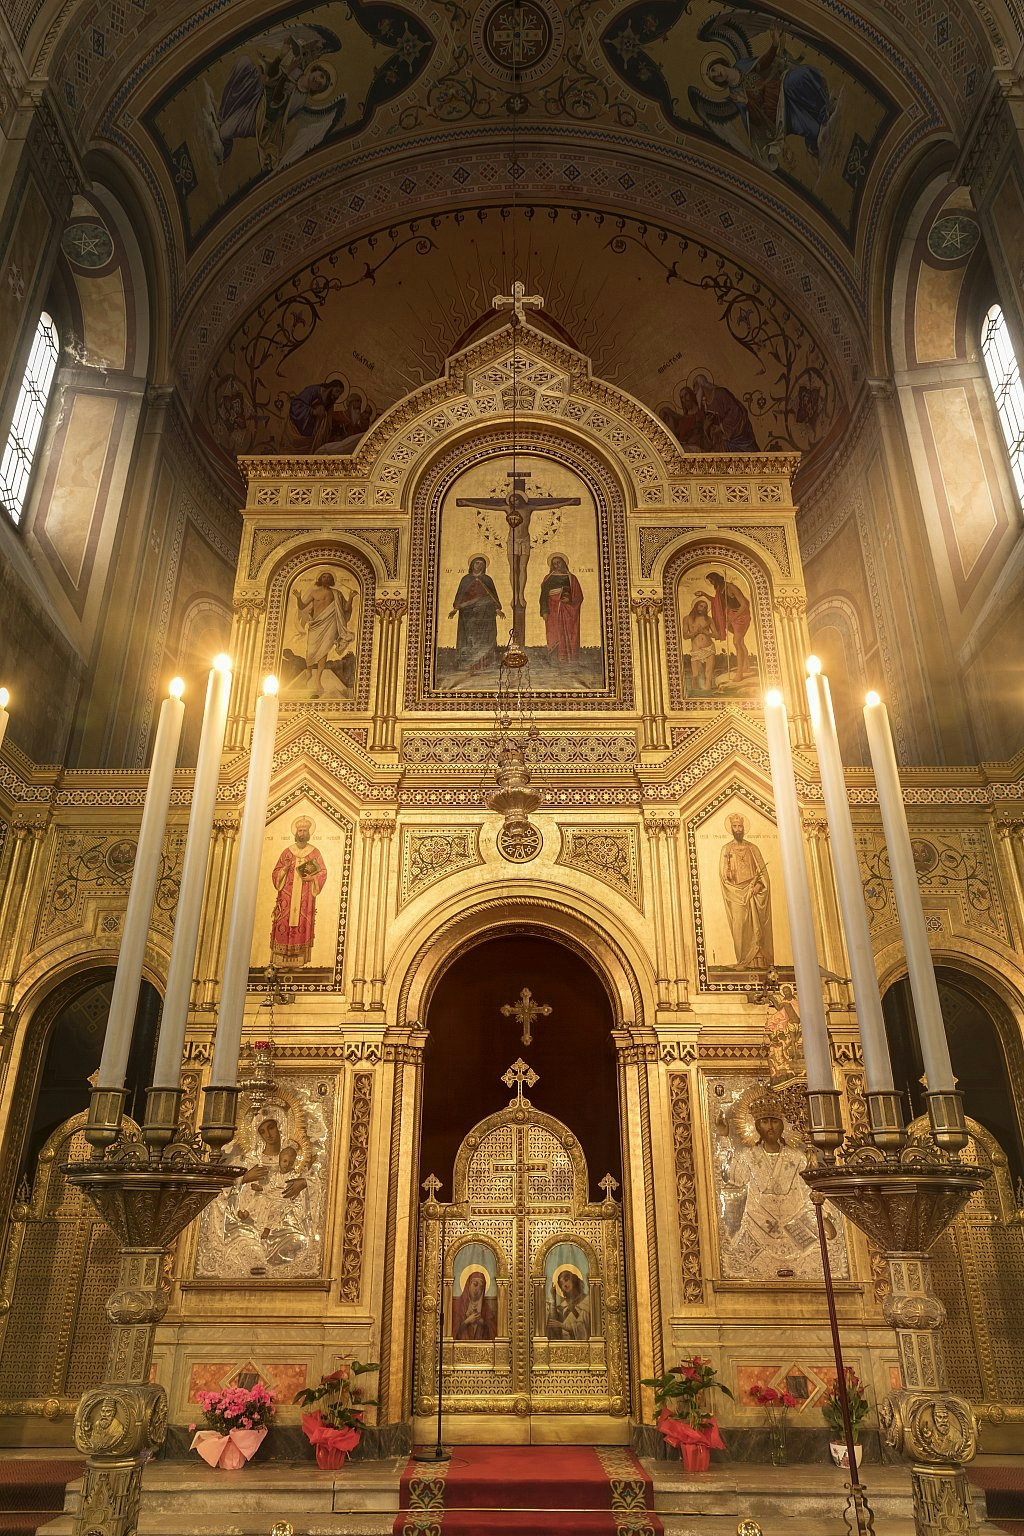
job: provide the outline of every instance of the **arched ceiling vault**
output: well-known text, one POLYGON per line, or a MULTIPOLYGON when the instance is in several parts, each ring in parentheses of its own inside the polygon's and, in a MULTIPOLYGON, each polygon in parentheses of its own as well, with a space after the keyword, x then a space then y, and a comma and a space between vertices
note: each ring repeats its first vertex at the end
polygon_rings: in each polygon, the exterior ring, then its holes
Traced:
POLYGON ((233 436, 210 403, 209 379, 229 373, 282 297, 335 286, 306 312, 311 334, 282 360, 276 339, 277 395, 334 373, 385 409, 404 367, 410 384, 467 330, 470 292, 486 311, 495 274, 507 279, 512 225, 528 259, 520 275, 547 290, 552 326, 596 359, 650 333, 649 356, 623 383, 656 409, 670 403, 720 335, 728 338, 723 366, 737 370, 756 394, 806 354, 827 380, 824 397, 801 408, 817 418, 804 449, 832 439, 865 375, 871 288, 915 163, 962 141, 993 63, 1007 63, 1023 33, 1016 13, 973 0, 888 0, 855 8, 838 0, 794 0, 785 8, 704 0, 522 0, 515 40, 506 0, 332 0, 271 6, 264 0, 172 0, 10 0, 9 15, 37 78, 44 75, 81 148, 132 181, 166 271, 160 275, 167 334, 159 340, 199 421, 229 457, 233 436), (389 385, 363 345, 330 355, 311 335, 343 337, 366 312, 401 315, 404 332, 389 385), (777 338, 743 334, 770 310, 777 338), (699 295, 707 313, 695 332, 690 316, 699 295))

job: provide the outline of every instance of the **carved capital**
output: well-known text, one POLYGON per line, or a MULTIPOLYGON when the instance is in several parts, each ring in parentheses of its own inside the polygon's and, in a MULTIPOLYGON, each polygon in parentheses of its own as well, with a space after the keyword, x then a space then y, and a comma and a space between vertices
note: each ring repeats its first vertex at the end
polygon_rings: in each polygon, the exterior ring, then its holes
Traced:
POLYGON ((264 598, 258 595, 242 595, 235 598, 232 604, 232 610, 236 617, 244 623, 254 623, 265 612, 266 604, 264 598))
POLYGON ((396 829, 396 818, 394 814, 375 812, 370 812, 361 814, 359 823, 361 831, 365 839, 370 840, 374 838, 388 840, 393 836, 396 829))
POLYGON ((631 596, 631 610, 639 619, 649 622, 655 622, 664 610, 664 599, 661 593, 657 591, 638 591, 631 596))
POLYGON ((780 592, 775 596, 773 605, 776 612, 784 615, 795 616, 802 616, 806 611, 806 598, 803 592, 780 592))
POLYGON ((653 839, 661 837, 668 838, 678 836, 680 825, 680 818, 677 812, 665 810, 644 811, 643 822, 645 831, 649 837, 653 839))
POLYGON ((408 608, 408 601, 405 595, 397 592, 381 592, 376 598, 374 604, 374 612, 376 617, 394 623, 402 617, 408 608))
POLYGON ((810 837, 827 841, 829 837, 829 829, 827 819, 823 816, 808 815, 804 814, 802 818, 802 823, 805 834, 810 837))
POLYGON ((215 835, 222 838, 232 838, 237 834, 239 826, 239 814, 229 812, 215 816, 212 824, 215 835))

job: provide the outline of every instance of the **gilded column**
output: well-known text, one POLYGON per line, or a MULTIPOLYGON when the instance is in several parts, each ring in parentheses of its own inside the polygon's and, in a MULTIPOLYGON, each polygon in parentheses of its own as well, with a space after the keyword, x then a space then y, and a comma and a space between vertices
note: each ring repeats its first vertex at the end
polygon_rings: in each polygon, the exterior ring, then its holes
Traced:
POLYGON ((412 1356, 409 1322, 412 1313, 408 1288, 414 1281, 418 1227, 419 1189, 415 1187, 418 1167, 417 1141, 425 1034, 415 1020, 405 1029, 389 1030, 385 1037, 382 1094, 386 1098, 390 1088, 391 1120, 388 1153, 387 1188, 380 1322, 381 1352, 378 1379, 378 1423, 394 1423, 402 1420, 409 1395, 407 1378, 412 1356))
POLYGON ((2 919, 0 923, 0 944, 2 948, 2 963, 0 969, 0 1017, 4 1016, 10 1008, 25 940, 38 905, 33 887, 43 841, 47 835, 48 819, 47 814, 39 814, 29 822, 19 825, 17 819, 14 828, 16 847, 3 900, 2 919))
POLYGON ((688 982, 683 973, 682 917, 677 850, 679 819, 677 812, 658 809, 644 810, 644 828, 651 846, 652 877, 651 910, 656 943, 658 1007, 671 1009, 688 1007, 688 982))
POLYGON ((355 924, 352 943, 353 969, 351 984, 351 1008, 362 1011, 367 1005, 368 969, 372 967, 373 957, 370 953, 370 967, 366 963, 372 931, 376 927, 375 912, 380 846, 376 831, 377 816, 372 812, 364 812, 360 818, 360 870, 359 893, 355 908, 355 924))
POLYGON ((1003 861, 1014 898, 1013 905, 1018 933, 1024 938, 1024 818, 1016 816, 998 818, 996 825, 999 841, 1003 851, 1003 861))
POLYGON ((779 638, 785 696, 790 719, 794 745, 805 750, 813 745, 806 694, 803 684, 806 658, 810 650, 810 642, 806 624, 806 600, 803 591, 777 593, 773 606, 778 617, 777 634, 779 638))
MULTIPOLYGON (((634 1256, 633 1303, 629 1310, 630 1354, 636 1366, 634 1382, 664 1374, 664 1348, 651 1121, 651 1075, 658 1072, 658 1046, 653 1030, 640 1031, 650 1039, 635 1040, 632 1025, 614 1032, 619 1074, 623 1149, 624 1217, 629 1245, 634 1256)), ((644 1388, 642 1417, 649 1420, 653 1413, 652 1389, 644 1388)))
POLYGON ((371 968, 369 1007, 374 1010, 384 1008, 385 958, 391 863, 391 850, 396 824, 396 813, 377 813, 372 819, 372 834, 378 847, 375 893, 376 904, 372 951, 373 957, 371 968))
MULTIPOLYGON (((818 913, 822 964, 838 976, 845 977, 847 973, 847 962, 843 942, 843 934, 832 867, 827 819, 822 815, 805 815, 801 818, 809 854, 816 908, 818 913)), ((851 999, 848 995, 831 1000, 849 1006, 851 999)))
POLYGON ((261 596, 250 595, 237 598, 233 604, 234 626, 231 643, 231 655, 234 678, 231 696, 225 743, 227 750, 245 750, 248 723, 253 714, 255 697, 260 681, 256 676, 258 659, 257 648, 262 617, 265 611, 265 602, 261 596))
POLYGON ((211 856, 207 879, 206 905, 201 930, 200 950, 197 959, 197 976, 201 977, 194 995, 194 1006, 201 1008, 214 1008, 218 999, 222 957, 225 941, 234 846, 238 834, 239 819, 237 814, 229 813, 214 818, 211 856))
POLYGON ((659 750, 668 747, 661 659, 660 626, 664 603, 660 591, 636 592, 631 601, 631 609, 636 618, 643 708, 644 747, 659 750))
POLYGON ((394 751, 396 739, 397 691, 402 620, 408 606, 406 597, 400 592, 382 592, 376 599, 374 610, 378 623, 378 665, 370 749, 378 751, 394 751))

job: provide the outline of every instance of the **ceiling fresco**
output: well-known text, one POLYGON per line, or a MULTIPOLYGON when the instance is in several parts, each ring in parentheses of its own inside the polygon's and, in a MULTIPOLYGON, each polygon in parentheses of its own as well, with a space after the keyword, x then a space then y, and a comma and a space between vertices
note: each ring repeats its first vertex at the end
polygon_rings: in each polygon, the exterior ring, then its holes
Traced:
POLYGON ((858 209, 873 161, 896 114, 896 104, 835 48, 767 12, 703 5, 697 0, 641 0, 611 21, 600 41, 609 64, 622 79, 659 106, 666 120, 677 131, 713 138, 811 198, 848 241, 852 241, 858 209))
POLYGON ((429 32, 412 14, 394 5, 346 0, 281 11, 273 28, 252 28, 236 35, 229 47, 213 50, 174 83, 145 114, 145 123, 174 187, 186 251, 190 253, 208 228, 258 185, 296 165, 320 146, 332 146, 359 133, 385 103, 405 93, 427 66, 435 44, 429 32))
POLYGON ((809 452, 828 441, 846 419, 846 399, 829 353, 801 318, 756 276, 709 247, 637 222, 605 218, 589 211, 520 209, 515 242, 511 237, 509 211, 498 209, 385 228, 363 246, 341 247, 296 271, 248 313, 214 363, 197 404, 197 424, 226 464, 242 453, 349 451, 370 422, 394 402, 441 373, 448 356, 502 322, 492 311, 492 297, 510 289, 512 245, 518 249, 517 272, 546 302, 537 323, 591 358, 594 373, 636 396, 662 419, 686 449, 706 451, 796 450, 809 452))
MULTIPOLYGON (((945 7, 942 44, 893 44, 913 23, 893 1, 883 30, 833 0, 778 10, 741 4, 727 10, 710 0, 522 0, 519 27, 511 26, 509 0, 403 0, 402 4, 333 0, 272 12, 254 0, 218 0, 161 22, 158 6, 139 0, 139 15, 112 0, 88 0, 76 10, 83 29, 65 35, 54 61, 54 83, 67 114, 84 122, 95 146, 109 145, 134 165, 153 198, 167 254, 170 315, 177 327, 213 275, 229 266, 257 223, 269 232, 299 204, 362 209, 362 230, 372 227, 381 211, 351 187, 368 179, 404 182, 422 209, 431 198, 414 169, 430 156, 462 162, 481 151, 492 159, 487 192, 507 197, 522 175, 526 148, 570 159, 600 153, 607 171, 599 206, 614 208, 645 176, 682 177, 725 189, 798 239, 860 296, 883 203, 896 190, 902 166, 931 137, 948 132, 953 104, 964 109, 975 89, 980 44, 967 15, 945 7), (930 46, 937 55, 936 85, 927 85, 917 63, 930 46), (509 152, 514 127, 521 153, 509 152)), ((440 181, 434 187, 433 208, 478 204, 482 183, 440 181)))

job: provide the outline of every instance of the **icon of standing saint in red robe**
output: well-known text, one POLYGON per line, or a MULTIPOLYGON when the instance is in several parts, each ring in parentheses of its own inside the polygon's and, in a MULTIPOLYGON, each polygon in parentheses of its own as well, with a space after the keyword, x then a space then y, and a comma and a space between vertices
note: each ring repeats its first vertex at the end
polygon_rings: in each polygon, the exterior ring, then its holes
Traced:
POLYGON ((327 868, 321 853, 311 842, 315 824, 309 816, 299 816, 292 825, 293 843, 282 851, 272 871, 272 880, 277 893, 271 928, 271 958, 273 966, 284 969, 308 965, 314 943, 316 902, 327 878, 327 868))
POLYGON ((566 556, 554 553, 549 559, 548 572, 541 585, 540 612, 545 621, 548 659, 564 665, 576 662, 580 646, 580 611, 583 600, 582 589, 576 577, 570 571, 566 556))

